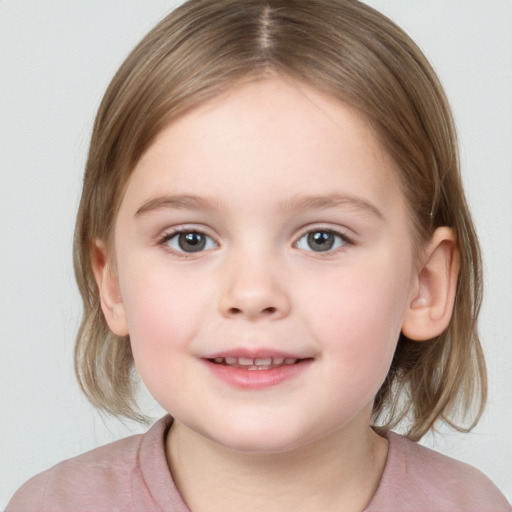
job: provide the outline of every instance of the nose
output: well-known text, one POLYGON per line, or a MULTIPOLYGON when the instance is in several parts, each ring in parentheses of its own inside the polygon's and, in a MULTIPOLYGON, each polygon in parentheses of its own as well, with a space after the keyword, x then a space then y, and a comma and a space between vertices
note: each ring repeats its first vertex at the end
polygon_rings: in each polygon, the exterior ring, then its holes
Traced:
POLYGON ((226 273, 227 277, 224 288, 219 301, 219 308, 222 315, 226 317, 245 319, 253 321, 266 319, 271 320, 276 320, 286 317, 290 310, 290 298, 286 289, 285 277, 275 264, 270 261, 265 262, 260 258, 245 258, 241 256, 235 262, 231 262, 226 273))

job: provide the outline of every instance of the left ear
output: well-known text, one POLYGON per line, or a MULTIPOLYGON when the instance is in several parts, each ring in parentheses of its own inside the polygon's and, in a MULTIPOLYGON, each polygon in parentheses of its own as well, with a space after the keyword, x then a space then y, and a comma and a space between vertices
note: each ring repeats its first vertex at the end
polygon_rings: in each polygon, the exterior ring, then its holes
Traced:
POLYGON ((418 341, 429 340, 441 334, 448 326, 453 313, 460 263, 459 252, 455 235, 452 229, 447 227, 440 227, 435 230, 422 255, 422 263, 418 271, 416 285, 413 296, 409 304, 402 327, 402 332, 407 338, 418 341))

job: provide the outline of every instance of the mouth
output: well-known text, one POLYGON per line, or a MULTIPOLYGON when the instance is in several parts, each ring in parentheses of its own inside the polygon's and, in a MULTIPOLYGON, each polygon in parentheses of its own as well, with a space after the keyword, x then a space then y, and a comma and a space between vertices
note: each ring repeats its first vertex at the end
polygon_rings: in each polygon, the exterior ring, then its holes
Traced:
POLYGON ((208 359, 209 362, 218 365, 252 371, 270 370, 287 366, 296 365, 310 358, 304 359, 289 357, 276 356, 274 357, 255 358, 245 357, 217 357, 208 359))
POLYGON ((209 354, 202 358, 211 374, 228 386, 244 390, 264 390, 298 378, 308 372, 315 358, 308 354, 302 354, 282 352, 271 349, 262 348, 255 350, 240 347, 231 350, 209 354))

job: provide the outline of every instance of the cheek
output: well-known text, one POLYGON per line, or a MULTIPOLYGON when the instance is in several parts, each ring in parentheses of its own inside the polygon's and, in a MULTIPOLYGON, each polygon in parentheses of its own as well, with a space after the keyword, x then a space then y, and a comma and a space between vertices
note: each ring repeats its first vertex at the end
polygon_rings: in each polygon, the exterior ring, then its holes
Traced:
POLYGON ((363 386, 375 389, 380 386, 389 369, 401 329, 408 299, 407 287, 403 279, 398 279, 389 266, 387 270, 374 265, 369 265, 358 270, 353 268, 334 277, 332 275, 322 283, 317 281, 315 286, 310 289, 309 314, 305 313, 308 317, 311 330, 330 355, 330 360, 335 374, 348 376, 353 387, 363 386))
POLYGON ((122 285, 121 291, 125 308, 129 333, 136 366, 144 381, 148 378, 157 381, 160 373, 164 376, 170 372, 175 372, 179 355, 186 351, 200 328, 200 320, 204 312, 204 306, 207 302, 206 297, 202 297, 201 289, 179 272, 170 273, 166 265, 128 263, 125 267, 130 269, 121 281, 122 285))

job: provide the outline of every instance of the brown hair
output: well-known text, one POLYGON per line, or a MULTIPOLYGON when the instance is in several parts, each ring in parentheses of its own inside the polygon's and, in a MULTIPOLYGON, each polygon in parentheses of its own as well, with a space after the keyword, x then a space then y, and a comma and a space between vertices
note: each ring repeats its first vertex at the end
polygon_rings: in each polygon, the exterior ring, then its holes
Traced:
POLYGON ((75 367, 80 386, 93 404, 106 412, 141 419, 135 400, 133 360, 129 340, 112 335, 105 322, 91 266, 92 243, 97 239, 110 241, 115 219, 131 171, 157 134, 173 119, 241 81, 256 79, 269 73, 283 75, 311 86, 358 109, 368 119, 397 166, 404 194, 407 198, 417 247, 428 240, 436 226, 450 226, 455 231, 460 251, 461 264, 453 317, 445 333, 427 342, 416 342, 401 336, 388 377, 376 396, 373 421, 390 429, 406 418, 409 422, 408 437, 419 440, 440 419, 461 430, 472 428, 482 413, 486 395, 486 371, 476 326, 481 299, 481 259, 478 243, 461 184, 456 136, 450 109, 437 76, 415 43, 389 19, 357 0, 189 0, 164 19, 137 46, 122 65, 107 90, 96 117, 85 174, 82 197, 77 218, 74 247, 75 273, 84 304, 84 315, 75 346, 75 367), (474 420, 467 428, 457 425, 458 413, 472 412, 474 420))

